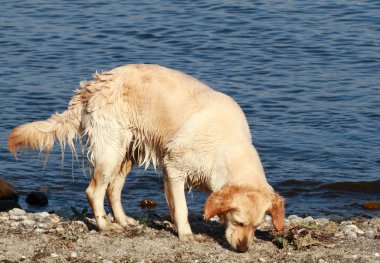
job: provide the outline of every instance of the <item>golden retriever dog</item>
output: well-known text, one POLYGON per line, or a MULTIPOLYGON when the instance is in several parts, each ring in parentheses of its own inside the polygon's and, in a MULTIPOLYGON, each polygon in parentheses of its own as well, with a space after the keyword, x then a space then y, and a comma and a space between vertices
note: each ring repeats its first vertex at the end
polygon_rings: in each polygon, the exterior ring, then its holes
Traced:
POLYGON ((122 66, 101 74, 95 73, 92 81, 82 83, 69 103, 68 109, 60 114, 55 114, 47 120, 28 123, 13 129, 8 139, 9 149, 16 156, 18 149, 29 148, 50 152, 56 139, 63 149, 67 144, 76 155, 75 142, 85 136, 87 147, 87 156, 94 169, 91 182, 85 192, 100 230, 114 230, 138 223, 124 213, 121 201, 121 193, 126 177, 134 164, 146 167, 150 164, 163 170, 165 195, 180 241, 196 241, 188 221, 188 212, 185 195, 185 187, 197 187, 209 190, 211 194, 205 204, 204 219, 208 220, 217 215, 226 222, 226 238, 233 249, 239 252, 247 252, 249 244, 253 241, 255 228, 263 222, 266 212, 271 213, 273 226, 280 232, 284 226, 284 201, 267 182, 259 156, 251 141, 250 131, 245 117, 241 109, 233 99, 226 95, 215 91, 199 81, 183 73, 157 65, 139 64, 122 66), (116 222, 109 222, 104 207, 104 199, 106 195, 116 222))

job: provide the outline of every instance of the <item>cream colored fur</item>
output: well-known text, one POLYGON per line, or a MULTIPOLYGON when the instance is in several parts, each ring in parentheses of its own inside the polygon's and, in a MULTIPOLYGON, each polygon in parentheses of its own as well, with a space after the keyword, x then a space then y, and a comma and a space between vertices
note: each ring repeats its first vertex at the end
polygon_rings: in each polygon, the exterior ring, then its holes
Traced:
POLYGON ((188 216, 184 190, 185 186, 204 188, 215 194, 226 192, 233 188, 234 203, 237 207, 225 210, 216 208, 215 197, 211 196, 206 204, 205 218, 218 214, 227 220, 227 240, 237 251, 245 251, 252 238, 251 233, 268 210, 280 221, 276 228, 282 228, 283 214, 283 201, 267 182, 259 157, 251 142, 250 132, 244 114, 236 102, 226 95, 215 91, 197 80, 183 73, 156 65, 126 65, 101 74, 95 74, 92 81, 81 83, 81 89, 77 90, 65 112, 53 116, 45 121, 32 122, 15 128, 9 136, 9 149, 15 156, 19 148, 32 148, 49 153, 56 139, 63 149, 67 144, 75 152, 74 142, 85 135, 88 146, 88 158, 95 168, 92 180, 86 192, 100 230, 111 230, 137 223, 133 219, 125 215, 121 203, 121 192, 126 176, 134 164, 145 166, 152 164, 156 167, 162 167, 164 173, 165 195, 180 238, 184 241, 195 241, 187 218, 188 216), (236 211, 243 207, 249 208, 246 212, 246 225, 253 225, 248 232, 234 230, 228 226, 234 220, 232 211, 236 211), (108 222, 104 208, 104 198, 106 194, 115 218, 115 223, 108 222), (279 202, 279 206, 273 206, 275 199, 279 202), (250 200, 249 204, 241 200, 250 200))

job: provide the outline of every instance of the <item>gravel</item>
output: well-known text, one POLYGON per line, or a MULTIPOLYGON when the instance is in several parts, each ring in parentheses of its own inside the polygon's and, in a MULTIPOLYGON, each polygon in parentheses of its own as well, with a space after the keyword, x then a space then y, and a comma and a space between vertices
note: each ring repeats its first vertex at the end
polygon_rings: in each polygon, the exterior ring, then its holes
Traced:
POLYGON ((345 221, 337 222, 324 218, 300 217, 296 215, 291 215, 286 218, 286 230, 282 233, 274 232, 270 222, 271 218, 267 216, 265 222, 256 232, 257 239, 247 253, 239 254, 230 249, 224 237, 224 226, 216 220, 208 223, 194 219, 191 223, 195 234, 204 238, 204 242, 197 244, 181 243, 176 236, 174 228, 170 222, 163 220, 144 221, 139 226, 126 229, 120 233, 97 232, 92 218, 86 218, 82 220, 70 220, 48 212, 29 213, 21 209, 16 208, 7 212, 0 212, 0 262, 112 262, 372 262, 380 262, 380 219, 355 217, 345 221))

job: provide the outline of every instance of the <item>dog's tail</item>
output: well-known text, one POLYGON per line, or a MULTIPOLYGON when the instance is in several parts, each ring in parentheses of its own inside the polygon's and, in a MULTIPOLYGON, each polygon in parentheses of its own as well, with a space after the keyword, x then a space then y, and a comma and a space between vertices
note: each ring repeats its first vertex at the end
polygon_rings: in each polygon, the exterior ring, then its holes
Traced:
POLYGON ((41 151, 46 151, 46 158, 52 149, 55 141, 58 141, 61 147, 63 152, 67 144, 70 147, 72 152, 76 154, 75 147, 75 142, 81 133, 81 129, 82 103, 80 94, 76 94, 72 99, 67 110, 60 114, 56 113, 46 120, 33 122, 24 124, 13 129, 8 138, 8 144, 10 152, 17 158, 17 151, 21 149, 35 149, 41 151))

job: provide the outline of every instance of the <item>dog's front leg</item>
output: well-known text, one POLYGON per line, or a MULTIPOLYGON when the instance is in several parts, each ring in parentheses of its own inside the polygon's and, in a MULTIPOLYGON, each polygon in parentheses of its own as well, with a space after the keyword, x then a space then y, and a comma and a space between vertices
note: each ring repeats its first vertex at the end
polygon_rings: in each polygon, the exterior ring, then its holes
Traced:
POLYGON ((177 174, 169 173, 165 175, 165 194, 170 210, 172 219, 177 229, 178 235, 180 240, 186 242, 194 242, 195 240, 190 225, 188 221, 188 212, 185 195, 184 188, 185 183, 183 178, 177 174))

